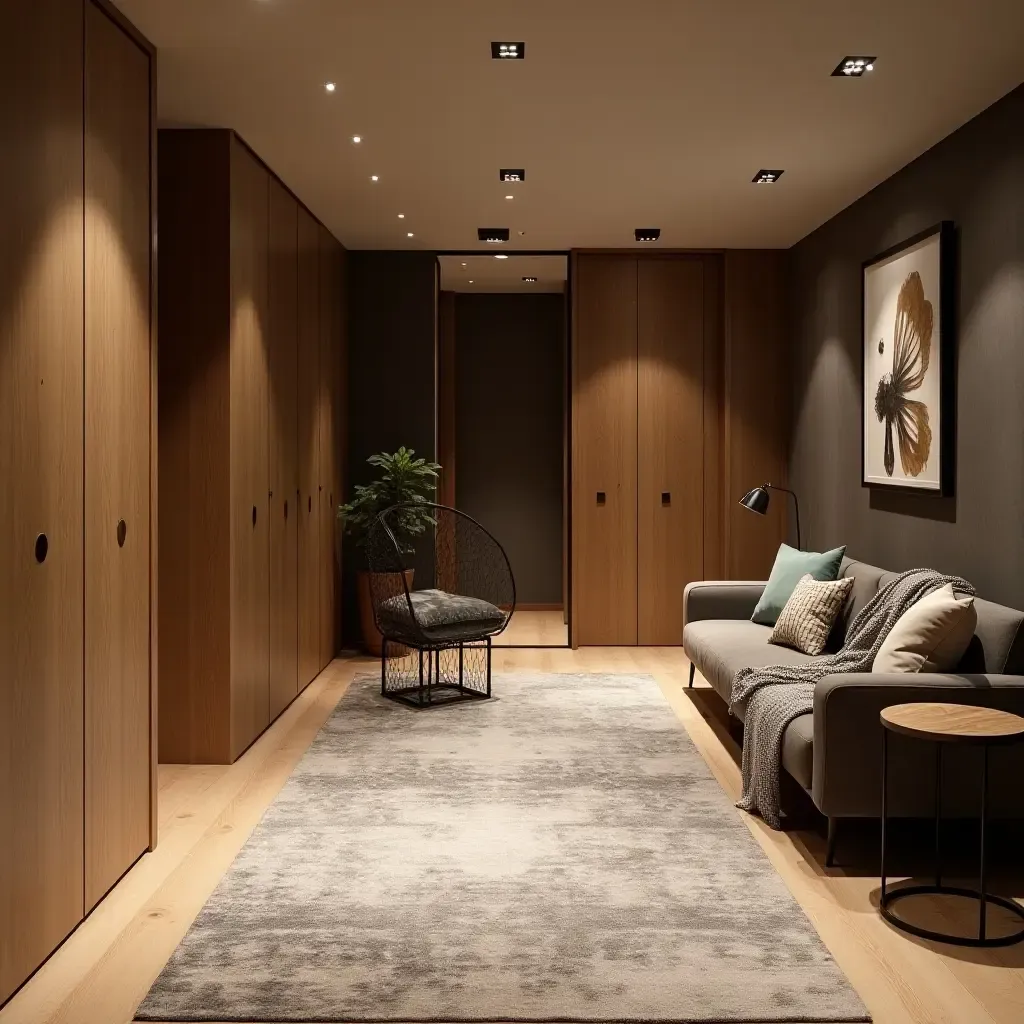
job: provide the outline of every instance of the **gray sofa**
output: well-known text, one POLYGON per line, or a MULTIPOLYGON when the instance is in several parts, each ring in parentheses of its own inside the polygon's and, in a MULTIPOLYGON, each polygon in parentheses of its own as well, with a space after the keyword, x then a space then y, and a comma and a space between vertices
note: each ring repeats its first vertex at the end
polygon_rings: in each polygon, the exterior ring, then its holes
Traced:
MULTIPOLYGON (((829 858, 831 863, 839 819, 877 817, 881 814, 881 727, 878 714, 884 707, 902 702, 935 701, 982 705, 1024 714, 1024 613, 977 598, 977 632, 956 674, 841 674, 824 677, 815 688, 813 713, 794 719, 783 737, 782 765, 829 819, 829 858)), ((701 582, 688 585, 684 593, 683 648, 691 662, 690 683, 692 687, 694 666, 728 704, 735 675, 743 667, 806 663, 815 659, 794 650, 767 643, 772 629, 749 621, 765 584, 761 582, 701 582)), ((890 741, 890 806, 893 816, 918 817, 934 815, 936 761, 933 744, 893 736, 890 741)), ((981 758, 976 748, 955 748, 943 753, 943 815, 976 816, 981 808, 981 758)), ((992 816, 1024 817, 1024 745, 992 750, 990 764, 990 807, 992 816)), ((839 649, 848 624, 878 589, 897 574, 845 558, 840 575, 855 578, 853 589, 829 642, 828 652, 839 649)))

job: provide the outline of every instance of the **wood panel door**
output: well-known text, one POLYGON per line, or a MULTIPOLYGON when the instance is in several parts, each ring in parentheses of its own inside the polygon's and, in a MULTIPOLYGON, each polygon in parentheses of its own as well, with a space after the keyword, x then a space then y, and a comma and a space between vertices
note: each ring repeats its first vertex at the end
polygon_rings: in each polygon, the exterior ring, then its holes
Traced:
POLYGON ((319 420, 320 301, 319 226, 308 212, 300 207, 298 215, 299 276, 297 290, 298 297, 297 414, 299 483, 297 490, 298 508, 297 529, 298 563, 297 586, 298 623, 298 686, 300 690, 318 674, 320 667, 320 579, 319 420))
POLYGON ((637 642, 641 645, 677 646, 682 633, 682 590, 688 582, 703 579, 703 264, 699 256, 641 259, 638 263, 638 476, 637 589, 638 627, 637 642))
POLYGON ((298 690, 297 524, 298 516, 296 493, 298 486, 297 369, 298 202, 276 179, 270 179, 270 266, 269 291, 270 355, 270 452, 271 474, 270 531, 270 715, 273 719, 292 701, 298 690))
POLYGON ((319 231, 320 250, 319 320, 318 457, 320 515, 319 522, 319 665, 321 669, 331 662, 336 652, 336 604, 334 558, 336 463, 337 459, 335 409, 338 369, 337 330, 340 319, 340 274, 334 237, 321 225, 319 231))
POLYGON ((150 498, 151 274, 150 57, 94 3, 85 3, 85 778, 85 904, 91 909, 149 845, 150 775, 150 498))
POLYGON ((270 645, 269 640, 269 479, 268 370, 269 174, 239 142, 233 140, 231 159, 231 363, 230 374, 231 490, 231 620, 232 759, 237 758, 270 721, 269 668, 270 645))
POLYGON ((578 255, 573 286, 573 391, 573 617, 574 645, 636 645, 637 632, 637 260, 628 256, 578 255))
POLYGON ((82 88, 83 46, 81 4, 72 0, 38 0, 4 6, 0 36, 0 136, 5 140, 0 167, 0 442, 0 858, 0 1002, 6 999, 81 919, 83 912, 83 319, 82 88))

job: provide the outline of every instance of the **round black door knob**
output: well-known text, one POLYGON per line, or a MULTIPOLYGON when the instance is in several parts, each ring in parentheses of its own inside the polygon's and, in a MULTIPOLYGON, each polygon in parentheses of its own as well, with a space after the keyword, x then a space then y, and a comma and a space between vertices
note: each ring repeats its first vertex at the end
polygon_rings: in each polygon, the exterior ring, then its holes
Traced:
POLYGON ((35 556, 38 563, 43 563, 47 557, 48 549, 48 540, 45 534, 42 533, 37 536, 35 543, 35 556))
POLYGON ((253 504, 252 509, 252 524, 255 528, 257 521, 257 506, 253 504))
POLYGON ((120 519, 118 522, 116 531, 117 541, 119 548, 123 548, 126 537, 126 523, 124 519, 120 519))

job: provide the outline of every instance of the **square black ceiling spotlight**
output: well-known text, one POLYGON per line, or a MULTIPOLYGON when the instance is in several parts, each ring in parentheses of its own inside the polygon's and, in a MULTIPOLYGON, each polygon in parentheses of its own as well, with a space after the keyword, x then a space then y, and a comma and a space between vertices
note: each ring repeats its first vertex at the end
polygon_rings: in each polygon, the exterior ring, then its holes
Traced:
POLYGON ((637 242, 656 242, 660 237, 661 232, 659 228, 637 228, 634 232, 634 237, 637 242))
POLYGON ((482 242, 494 243, 507 242, 510 236, 510 230, 507 228, 478 228, 478 240, 482 242))
POLYGON ((520 41, 516 42, 491 42, 491 55, 492 59, 508 60, 509 59, 525 59, 525 42, 520 41))
POLYGON ((832 77, 860 77, 874 69, 875 57, 866 55, 848 56, 842 60, 831 74, 832 77))
POLYGON ((761 169, 755 175, 752 180, 753 183, 762 184, 767 184, 776 183, 785 171, 778 169, 761 169))
POLYGON ((521 168, 501 168, 499 171, 499 180, 503 182, 520 182, 525 181, 525 169, 521 168))

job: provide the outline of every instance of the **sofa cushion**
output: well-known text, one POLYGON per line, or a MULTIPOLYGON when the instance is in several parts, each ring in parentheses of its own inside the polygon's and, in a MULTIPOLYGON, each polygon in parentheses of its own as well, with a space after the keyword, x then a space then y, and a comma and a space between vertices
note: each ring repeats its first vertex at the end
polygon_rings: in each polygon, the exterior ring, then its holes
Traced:
POLYGON ((813 714, 803 714, 794 719, 787 728, 783 736, 782 757, 783 766, 805 790, 810 791, 812 786, 813 760, 813 714))
POLYGON ((801 578, 806 574, 819 581, 831 581, 837 578, 846 546, 822 553, 799 550, 782 543, 779 548, 768 580, 751 618, 753 622, 773 627, 801 578))
POLYGON ((770 637, 771 644, 788 646, 807 654, 816 656, 822 654, 835 621, 854 581, 849 577, 833 581, 816 581, 808 574, 801 579, 782 611, 770 637))
POLYGON ((950 672, 957 668, 975 632, 977 617, 973 596, 955 595, 951 584, 947 584, 920 598, 903 613, 885 637, 874 659, 871 672, 879 673, 950 672))
POLYGON ((700 672, 726 702, 730 701, 733 680, 740 669, 748 667, 756 668, 772 665, 803 665, 814 661, 812 657, 792 649, 768 644, 772 629, 746 620, 702 620, 686 624, 683 634, 683 649, 700 672))

